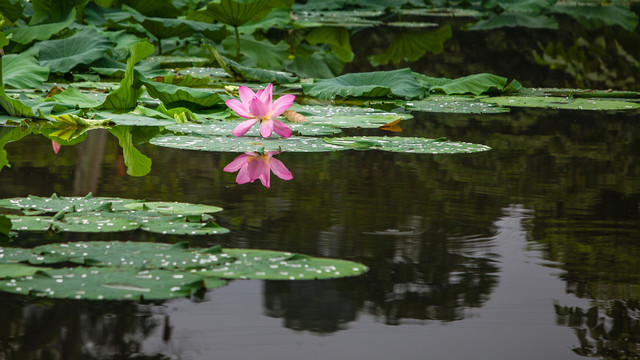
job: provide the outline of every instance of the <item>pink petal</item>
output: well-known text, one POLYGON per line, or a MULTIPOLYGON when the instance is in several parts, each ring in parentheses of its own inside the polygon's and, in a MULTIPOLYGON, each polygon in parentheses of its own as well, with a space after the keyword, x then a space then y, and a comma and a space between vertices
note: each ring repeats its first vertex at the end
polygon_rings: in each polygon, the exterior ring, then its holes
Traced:
POLYGON ((263 184, 268 187, 269 181, 270 172, 269 165, 267 161, 264 157, 260 156, 255 158, 249 163, 248 170, 252 183, 256 179, 260 179, 263 184))
POLYGON ((273 120, 265 120, 261 122, 260 127, 261 136, 266 138, 271 136, 273 132, 274 129, 273 120))
POLYGON ((239 137, 245 134, 258 120, 258 119, 253 118, 255 119, 251 119, 244 121, 237 126, 232 132, 233 136, 239 137))
POLYGON ((271 104, 272 98, 273 86, 271 83, 263 90, 261 90, 256 94, 264 104, 271 104))
POLYGON ((56 154, 60 151, 61 147, 61 145, 54 140, 52 140, 52 145, 54 153, 56 154))
POLYGON ((291 173, 286 167, 283 163, 283 162, 277 159, 273 158, 272 158, 268 161, 270 161, 270 166, 271 170, 275 175, 284 180, 289 180, 293 179, 293 177, 291 173))
MULTIPOLYGON (((289 138, 292 134, 292 130, 286 125, 278 120, 274 119, 271 119, 273 130, 274 131, 281 136, 285 138, 289 138)), ((262 128, 261 126, 261 130, 262 132, 262 128)))
POLYGON ((225 100, 225 104, 238 115, 244 118, 252 118, 251 114, 249 112, 248 108, 245 107, 243 103, 235 99, 225 100))
POLYGON ((250 181, 253 181, 249 175, 248 167, 249 163, 245 163, 245 166, 242 167, 239 172, 236 178, 236 183, 240 184, 244 184, 250 181))
POLYGON ((256 95, 252 90, 245 86, 240 86, 238 90, 239 95, 243 104, 244 104, 247 109, 249 108, 250 101, 256 97, 256 95))
POLYGON ((287 94, 280 97, 274 101, 271 107, 271 111, 272 113, 271 117, 274 118, 282 114, 286 110, 291 107, 295 99, 295 95, 287 94))
POLYGON ((228 172, 233 172, 237 171, 244 165, 246 165, 248 158, 252 156, 246 154, 242 154, 234 159, 231 163, 224 167, 223 171, 228 172))
POLYGON ((258 118, 264 118, 269 114, 271 105, 270 103, 268 104, 263 103, 260 99, 256 97, 252 100, 251 101, 249 105, 249 110, 252 115, 258 118))

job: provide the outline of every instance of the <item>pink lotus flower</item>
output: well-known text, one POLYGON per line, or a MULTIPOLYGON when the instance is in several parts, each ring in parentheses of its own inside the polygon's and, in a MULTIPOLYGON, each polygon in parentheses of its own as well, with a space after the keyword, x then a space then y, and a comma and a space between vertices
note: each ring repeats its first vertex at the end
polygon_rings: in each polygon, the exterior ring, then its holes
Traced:
POLYGON ((260 132, 263 137, 269 137, 274 131, 286 139, 292 135, 292 130, 287 126, 275 118, 280 115, 293 104, 296 96, 289 94, 280 97, 272 103, 272 95, 273 87, 270 83, 266 88, 255 93, 246 86, 240 86, 238 91, 241 101, 235 99, 225 100, 226 105, 234 111, 241 117, 248 119, 240 124, 233 130, 232 134, 238 137, 244 135, 256 122, 260 121, 260 132))
POLYGON ((52 140, 52 145, 54 153, 56 154, 60 151, 61 147, 61 145, 54 140, 52 140))
POLYGON ((270 188, 270 172, 272 171, 275 175, 284 180, 291 180, 293 177, 291 173, 281 161, 271 157, 279 152, 267 152, 263 155, 255 152, 246 152, 236 158, 223 169, 225 172, 234 172, 240 170, 235 180, 239 184, 243 184, 249 182, 253 182, 258 178, 266 188, 270 188))

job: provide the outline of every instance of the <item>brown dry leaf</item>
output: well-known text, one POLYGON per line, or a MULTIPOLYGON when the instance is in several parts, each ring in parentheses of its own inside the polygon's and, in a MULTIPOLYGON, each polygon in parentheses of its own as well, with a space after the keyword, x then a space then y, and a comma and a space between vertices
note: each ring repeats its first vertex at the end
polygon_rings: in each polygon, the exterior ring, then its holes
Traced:
POLYGON ((283 114, 284 117, 288 120, 295 123, 299 123, 308 122, 308 121, 305 117, 305 116, 293 110, 286 110, 283 114))
POLYGON ((392 122, 380 126, 380 129, 388 131, 397 132, 401 132, 402 130, 400 126, 398 125, 397 125, 402 119, 403 118, 398 118, 398 119, 392 122))
POLYGON ((58 86, 53 86, 46 96, 46 98, 49 98, 64 91, 65 89, 58 86))

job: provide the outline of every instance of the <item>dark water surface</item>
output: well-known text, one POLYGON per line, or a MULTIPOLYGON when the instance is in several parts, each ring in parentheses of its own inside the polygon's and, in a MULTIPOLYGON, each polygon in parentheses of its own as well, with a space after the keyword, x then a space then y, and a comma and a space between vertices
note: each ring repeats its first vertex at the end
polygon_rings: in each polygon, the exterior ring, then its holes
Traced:
MULTIPOLYGON (((234 175, 221 170, 236 155, 185 151, 143 145, 138 148, 153 160, 152 173, 139 179, 126 175, 115 137, 106 132, 90 131, 88 141, 54 154, 48 139, 34 134, 5 146, 11 166, 0 174, 1 197, 53 194, 110 196, 212 204, 226 208, 215 216, 220 224, 231 229, 231 234, 187 239, 194 245, 274 249, 360 261, 371 268, 363 277, 324 281, 232 281, 228 286, 208 292, 203 299, 180 299, 154 304, 115 302, 37 301, 0 293, 0 359, 296 359, 567 359, 587 357, 614 359, 640 358, 640 130, 637 113, 612 113, 514 109, 510 114, 486 115, 417 114, 397 136, 441 137, 490 145, 493 151, 461 156, 439 156, 352 151, 322 154, 282 153, 279 157, 295 176, 290 182, 273 177, 271 190, 256 183, 237 186, 234 175)), ((176 242, 185 239, 136 232, 114 235, 21 235, 17 245, 32 246, 50 240, 106 239, 176 242)), ((365 134, 383 134, 379 129, 365 134)))

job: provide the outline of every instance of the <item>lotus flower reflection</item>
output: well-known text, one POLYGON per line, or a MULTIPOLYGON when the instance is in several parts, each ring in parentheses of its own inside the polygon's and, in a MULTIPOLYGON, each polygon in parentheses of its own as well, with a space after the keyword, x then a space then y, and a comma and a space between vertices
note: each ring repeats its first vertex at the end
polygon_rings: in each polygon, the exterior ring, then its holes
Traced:
POLYGON ((273 172, 275 175, 284 180, 291 180, 293 177, 291 173, 280 160, 273 158, 279 152, 267 152, 263 155, 255 152, 246 152, 236 158, 223 169, 225 172, 234 172, 239 170, 236 180, 237 184, 243 184, 249 182, 253 182, 258 178, 266 188, 270 188, 270 172, 273 172))
POLYGON ((260 120, 260 132, 263 137, 269 137, 274 132, 286 138, 292 136, 292 130, 287 126, 275 118, 279 116, 293 104, 296 96, 289 94, 280 97, 272 103, 272 95, 273 87, 270 83, 266 88, 255 93, 246 86, 240 86, 238 91, 240 97, 240 101, 236 99, 225 100, 226 105, 241 117, 248 119, 240 124, 233 130, 232 134, 239 137, 243 135, 256 123, 260 120))

